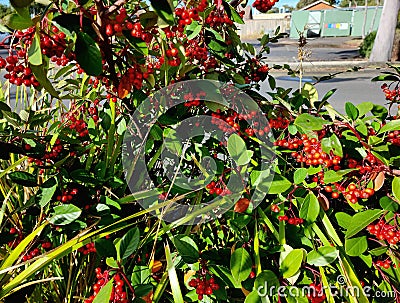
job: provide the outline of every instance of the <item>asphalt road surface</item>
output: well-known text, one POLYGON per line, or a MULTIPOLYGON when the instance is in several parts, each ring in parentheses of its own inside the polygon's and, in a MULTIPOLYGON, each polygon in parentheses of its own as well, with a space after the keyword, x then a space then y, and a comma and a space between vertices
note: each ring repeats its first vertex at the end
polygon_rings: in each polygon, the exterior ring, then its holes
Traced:
MULTIPOLYGON (((345 103, 350 102, 356 105, 365 102, 370 102, 382 105, 386 105, 386 101, 380 87, 382 83, 378 82, 371 82, 372 78, 380 74, 381 70, 362 70, 355 72, 347 72, 340 74, 329 80, 321 82, 315 85, 317 89, 320 99, 330 90, 336 88, 336 91, 329 100, 333 107, 340 112, 344 113, 345 103)), ((270 72, 275 78, 278 86, 286 88, 292 88, 295 90, 299 88, 299 78, 293 78, 282 72, 270 72)), ((315 83, 313 76, 321 77, 330 73, 326 72, 321 72, 304 74, 303 82, 315 83)), ((271 91, 268 83, 263 83, 262 87, 262 91, 271 91)))

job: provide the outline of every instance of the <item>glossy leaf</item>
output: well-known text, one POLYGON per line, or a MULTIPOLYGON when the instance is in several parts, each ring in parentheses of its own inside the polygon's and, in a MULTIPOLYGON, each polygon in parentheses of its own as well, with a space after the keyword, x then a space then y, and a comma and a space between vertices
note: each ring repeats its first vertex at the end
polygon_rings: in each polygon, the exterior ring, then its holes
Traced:
POLYGON ((130 230, 122 237, 122 238, 120 243, 119 252, 121 260, 127 259, 130 256, 137 250, 139 244, 140 238, 140 232, 138 228, 134 228, 130 230))
POLYGON ((185 262, 191 264, 197 262, 199 258, 199 249, 197 245, 189 236, 182 235, 178 235, 174 237, 174 244, 179 254, 185 262))
POLYGON ((73 222, 79 218, 82 212, 81 209, 74 205, 70 204, 65 204, 58 206, 54 207, 54 214, 47 220, 51 223, 55 225, 67 225, 73 222))
POLYGON ((231 257, 230 263, 230 267, 233 278, 238 282, 241 282, 247 279, 252 269, 252 261, 250 256, 246 249, 242 248, 239 248, 234 251, 231 257))

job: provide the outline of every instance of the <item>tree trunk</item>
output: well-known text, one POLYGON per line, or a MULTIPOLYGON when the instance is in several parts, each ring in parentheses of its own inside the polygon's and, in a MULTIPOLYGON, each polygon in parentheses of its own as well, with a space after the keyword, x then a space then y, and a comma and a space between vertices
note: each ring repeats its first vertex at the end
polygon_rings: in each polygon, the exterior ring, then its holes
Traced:
POLYGON ((372 62, 385 62, 390 59, 392 50, 396 27, 397 23, 398 13, 400 9, 400 0, 385 0, 379 26, 373 48, 371 53, 370 60, 372 62))
POLYGON ((368 0, 365 0, 364 15, 362 29, 362 39, 365 39, 366 34, 365 32, 367 19, 368 9, 368 0))

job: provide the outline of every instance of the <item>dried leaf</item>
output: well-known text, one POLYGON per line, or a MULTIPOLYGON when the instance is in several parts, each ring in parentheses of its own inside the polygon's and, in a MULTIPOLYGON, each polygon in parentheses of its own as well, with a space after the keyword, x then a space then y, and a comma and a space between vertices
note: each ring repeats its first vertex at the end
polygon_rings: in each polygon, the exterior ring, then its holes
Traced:
POLYGON ((377 191, 383 186, 385 180, 385 176, 384 172, 380 172, 376 177, 374 180, 374 190, 377 191))

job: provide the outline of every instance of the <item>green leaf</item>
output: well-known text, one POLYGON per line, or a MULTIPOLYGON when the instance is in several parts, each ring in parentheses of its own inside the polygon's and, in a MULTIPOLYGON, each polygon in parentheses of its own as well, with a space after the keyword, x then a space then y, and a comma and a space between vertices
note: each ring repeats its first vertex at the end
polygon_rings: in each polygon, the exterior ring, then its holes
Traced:
POLYGON ((397 130, 400 130, 400 120, 392 120, 387 123, 380 129, 379 133, 389 132, 397 130))
POLYGON ((306 197, 303 202, 301 206, 300 213, 300 217, 311 223, 315 221, 319 215, 320 205, 316 196, 311 191, 306 197))
POLYGON ((341 143, 338 137, 334 134, 333 134, 328 138, 323 138, 321 141, 322 150, 326 153, 329 154, 331 151, 336 155, 340 157, 343 157, 343 152, 341 143))
POLYGON ((76 59, 80 66, 88 75, 95 76, 99 76, 103 72, 103 68, 102 59, 101 53, 95 41, 89 35, 84 32, 77 32, 77 37, 75 47, 76 59))
POLYGON ((175 19, 173 15, 173 10, 168 0, 150 0, 151 5, 159 17, 168 24, 170 25, 174 25, 175 21, 175 19))
POLYGON ((140 238, 140 232, 138 228, 134 228, 130 230, 122 237, 120 244, 119 251, 121 260, 127 259, 130 256, 137 250, 139 244, 140 238))
POLYGON ((357 105, 357 108, 359 112, 359 116, 361 117, 363 116, 372 110, 374 105, 372 102, 364 102, 362 103, 357 105))
POLYGON ((352 216, 346 213, 342 212, 339 212, 335 214, 335 216, 337 221, 340 226, 346 229, 351 225, 352 216))
POLYGON ((92 175, 92 174, 84 169, 79 169, 72 171, 70 174, 71 178, 75 181, 78 181, 84 183, 96 184, 96 180, 92 175))
POLYGON ((275 273, 270 270, 265 270, 258 274, 254 283, 254 287, 256 290, 260 290, 260 293, 264 293, 265 291, 268 295, 270 290, 274 286, 277 290, 280 285, 279 279, 278 278, 275 274, 275 273), (268 289, 265 289, 267 285, 268 289))
POLYGON ((129 42, 135 49, 141 53, 146 56, 148 56, 149 50, 147 46, 146 42, 139 38, 133 37, 131 35, 129 31, 128 32, 124 33, 127 38, 129 42))
POLYGON ((345 235, 346 239, 350 238, 355 235, 362 230, 371 223, 377 219, 382 215, 383 211, 378 209, 374 210, 367 210, 363 212, 355 214, 352 218, 352 222, 347 231, 345 235))
POLYGON ((280 266, 280 271, 284 279, 285 278, 289 278, 295 275, 296 275, 300 268, 303 261, 303 259, 304 253, 302 249, 295 249, 291 251, 290 251, 283 261, 280 266))
POLYGON ((394 177, 393 181, 392 182, 392 191, 394 196, 399 203, 400 201, 400 177, 394 177))
POLYGON ((368 246, 366 235, 361 237, 353 238, 345 240, 345 249, 346 253, 350 256, 359 256, 367 250, 368 246))
POLYGON ((190 40, 191 40, 198 36, 199 33, 201 32, 202 26, 198 21, 192 21, 192 23, 186 27, 186 31, 187 39, 190 40))
POLYGON ((268 194, 275 194, 282 193, 289 189, 292 185, 292 183, 280 174, 275 174, 274 177, 273 181, 270 184, 269 191, 268 189, 268 194))
POLYGON ((225 11, 230 19, 239 24, 244 24, 244 22, 240 15, 239 14, 234 7, 231 6, 228 2, 222 1, 222 3, 224 7, 225 11))
POLYGON ((32 26, 33 26, 33 23, 31 19, 30 18, 28 19, 21 16, 18 14, 14 13, 4 17, 3 22, 4 20, 4 24, 11 28, 15 30, 23 30, 32 26))
POLYGON ((299 116, 295 119, 294 124, 304 130, 311 130, 309 131, 316 130, 322 130, 324 125, 328 125, 333 123, 328 121, 327 121, 321 118, 313 116, 307 113, 304 113, 299 116))
POLYGON ((380 206, 385 210, 393 212, 397 212, 399 208, 399 203, 390 198, 386 196, 385 196, 380 199, 380 206))
POLYGON ((57 180, 53 177, 44 182, 38 192, 37 197, 39 205, 42 207, 46 206, 50 201, 54 194, 57 188, 57 180))
POLYGON ((307 254, 307 263, 314 266, 325 266, 332 263, 333 262, 337 259, 339 255, 339 251, 334 247, 330 246, 323 246, 318 248, 318 250, 314 250, 307 254))
POLYGON ((72 204, 65 204, 58 206, 54 207, 54 215, 50 218, 47 220, 51 223, 55 225, 67 225, 79 218, 82 212, 81 209, 76 206, 72 204))
POLYGON ((105 303, 110 301, 111 296, 113 288, 113 278, 112 278, 102 287, 96 296, 93 301, 93 303, 105 303))
POLYGON ((117 256, 117 252, 115 246, 111 240, 103 239, 97 239, 95 242, 95 246, 97 254, 101 257, 115 257, 117 256))
POLYGON ((8 176, 13 182, 23 186, 29 187, 33 187, 37 186, 37 179, 31 174, 27 172, 21 171, 16 171, 8 174, 8 176))
POLYGON ((37 80, 43 87, 46 91, 54 97, 59 98, 59 94, 58 93, 53 86, 52 83, 48 80, 47 75, 47 70, 45 66, 43 65, 36 65, 30 64, 30 68, 31 68, 33 74, 37 80))
POLYGON ((343 176, 354 170, 355 169, 347 169, 343 170, 337 171, 330 170, 324 173, 324 180, 325 184, 334 183, 339 181, 343 179, 343 176))
POLYGON ((179 254, 182 258, 185 263, 192 264, 197 262, 199 258, 199 249, 197 245, 189 236, 183 235, 179 235, 175 236, 173 241, 176 248, 179 254))
POLYGON ((174 263, 171 256, 170 249, 168 243, 165 246, 165 254, 167 262, 167 269, 173 297, 173 302, 178 303, 184 303, 181 290, 179 280, 176 271, 174 263))
POLYGON ((153 285, 149 283, 150 284, 142 284, 136 285, 134 289, 135 297, 143 297, 149 294, 153 289, 153 285))
POLYGON ((34 1, 32 0, 10 0, 10 4, 11 4, 13 8, 24 8, 30 6, 30 4, 34 1))
POLYGON ((312 84, 307 82, 307 83, 304 84, 302 91, 303 96, 304 96, 309 100, 311 104, 314 104, 319 99, 318 95, 318 91, 316 89, 312 84))
POLYGON ((237 164, 241 166, 246 164, 250 162, 253 152, 246 149, 246 145, 244 141, 240 136, 236 134, 233 134, 229 137, 227 147, 229 155, 230 155, 237 164))
POLYGON ((294 174, 294 183, 297 185, 303 182, 307 176, 307 169, 305 168, 297 168, 294 174))
POLYGON ((349 102, 346 102, 345 107, 346 114, 347 114, 350 119, 354 121, 355 120, 358 118, 359 114, 359 112, 356 106, 349 102))
MULTIPOLYGON (((254 290, 248 294, 245 299, 244 303, 262 303, 262 301, 259 295, 257 290, 254 290)), ((263 289, 261 289, 261 294, 263 291, 263 289)))
POLYGON ((231 257, 230 263, 230 267, 232 275, 235 280, 240 283, 248 278, 251 272, 252 268, 252 261, 250 256, 246 249, 242 248, 238 248, 240 249, 235 250, 231 257))
POLYGON ((42 58, 42 54, 40 44, 40 36, 38 32, 36 32, 32 41, 32 43, 28 50, 28 60, 30 64, 35 65, 41 65, 43 62, 42 58))

